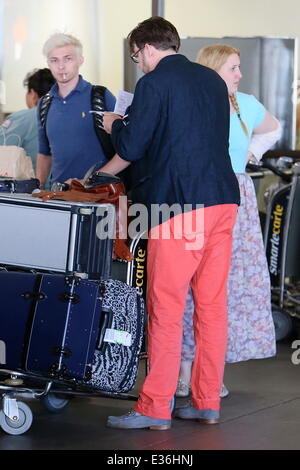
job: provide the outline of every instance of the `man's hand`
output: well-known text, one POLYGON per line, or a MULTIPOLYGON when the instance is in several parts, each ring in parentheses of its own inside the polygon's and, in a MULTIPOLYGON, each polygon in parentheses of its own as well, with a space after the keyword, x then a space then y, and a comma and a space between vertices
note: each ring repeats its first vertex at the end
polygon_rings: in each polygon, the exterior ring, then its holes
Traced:
POLYGON ((109 134, 111 134, 112 125, 115 120, 118 119, 122 119, 120 115, 110 112, 104 112, 103 115, 103 126, 105 131, 109 134))

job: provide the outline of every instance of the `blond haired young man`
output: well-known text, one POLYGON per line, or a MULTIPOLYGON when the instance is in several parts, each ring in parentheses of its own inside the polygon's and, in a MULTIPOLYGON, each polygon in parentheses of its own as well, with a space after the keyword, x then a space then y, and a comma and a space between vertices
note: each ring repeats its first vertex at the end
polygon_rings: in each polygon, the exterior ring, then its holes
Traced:
MULTIPOLYGON (((43 48, 43 52, 47 59, 48 65, 56 81, 49 93, 50 104, 45 121, 41 122, 41 111, 45 103, 40 103, 38 116, 39 126, 39 153, 37 157, 37 174, 42 188, 51 172, 51 182, 64 182, 71 178, 82 179, 89 168, 99 161, 99 165, 107 163, 107 157, 95 131, 93 115, 91 113, 91 104, 92 84, 84 80, 78 72, 84 61, 81 42, 73 36, 61 33, 55 33, 46 42, 43 48)), ((108 112, 114 109, 115 99, 110 91, 105 88, 104 99, 105 108, 108 112)))

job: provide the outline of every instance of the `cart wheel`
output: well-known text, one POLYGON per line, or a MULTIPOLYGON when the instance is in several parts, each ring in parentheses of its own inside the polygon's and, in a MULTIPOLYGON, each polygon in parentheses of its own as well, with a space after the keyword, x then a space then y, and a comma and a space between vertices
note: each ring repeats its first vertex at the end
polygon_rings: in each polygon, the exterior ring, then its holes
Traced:
POLYGON ((31 426, 33 418, 32 412, 28 405, 23 402, 17 401, 18 408, 19 414, 19 419, 15 421, 6 416, 3 411, 0 411, 0 425, 3 430, 8 434, 13 435, 19 435, 23 434, 28 431, 31 426))
POLYGON ((286 338, 290 335, 293 329, 293 321, 289 314, 283 311, 277 310, 273 310, 272 313, 275 328, 275 332, 276 340, 277 342, 281 341, 286 338))
POLYGON ((62 395, 54 393, 49 393, 48 395, 44 396, 41 400, 43 404, 48 411, 52 413, 60 413, 67 406, 70 401, 70 398, 68 398, 64 395, 62 395))

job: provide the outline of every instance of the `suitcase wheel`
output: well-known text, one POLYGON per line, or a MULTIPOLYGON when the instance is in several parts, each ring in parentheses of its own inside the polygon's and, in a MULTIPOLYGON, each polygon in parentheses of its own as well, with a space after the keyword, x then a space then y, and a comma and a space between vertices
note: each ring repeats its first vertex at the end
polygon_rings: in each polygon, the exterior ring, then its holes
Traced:
POLYGON ((40 399, 45 407, 49 412, 54 413, 60 413, 69 403, 71 398, 66 396, 67 395, 52 393, 50 393, 40 399))
POLYGON ((279 310, 280 309, 272 307, 272 314, 275 330, 276 342, 279 342, 289 337, 291 334, 293 330, 293 320, 292 318, 287 312, 279 310))
POLYGON ((28 431, 32 424, 33 416, 31 410, 29 406, 23 402, 17 401, 18 411, 19 416, 13 419, 10 418, 4 414, 4 411, 0 411, 0 425, 4 432, 11 435, 19 435, 23 434, 28 431))

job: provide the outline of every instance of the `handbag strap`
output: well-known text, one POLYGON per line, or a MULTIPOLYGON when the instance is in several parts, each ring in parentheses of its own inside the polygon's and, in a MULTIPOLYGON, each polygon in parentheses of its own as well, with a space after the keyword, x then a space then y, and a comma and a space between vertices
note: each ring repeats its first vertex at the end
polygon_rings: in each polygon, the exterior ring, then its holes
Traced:
POLYGON ((21 138, 18 134, 14 133, 13 133, 8 136, 6 136, 3 126, 0 126, 1 132, 2 130, 3 138, 3 144, 4 146, 8 145, 7 142, 9 138, 14 136, 17 137, 18 141, 17 147, 21 147, 21 138))

